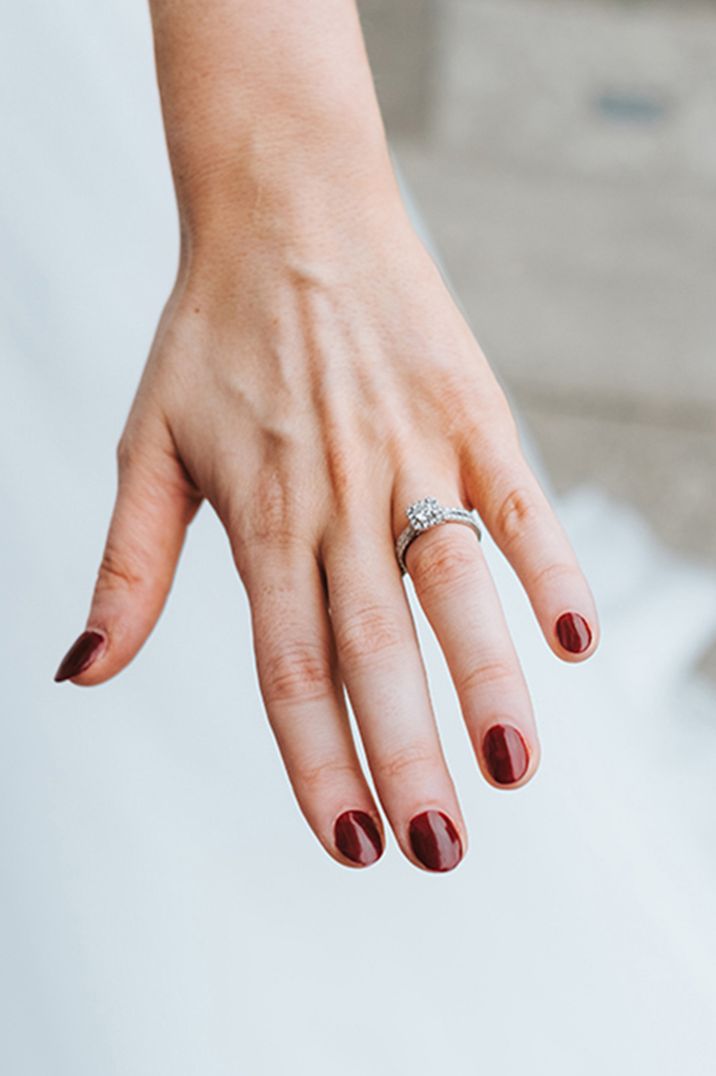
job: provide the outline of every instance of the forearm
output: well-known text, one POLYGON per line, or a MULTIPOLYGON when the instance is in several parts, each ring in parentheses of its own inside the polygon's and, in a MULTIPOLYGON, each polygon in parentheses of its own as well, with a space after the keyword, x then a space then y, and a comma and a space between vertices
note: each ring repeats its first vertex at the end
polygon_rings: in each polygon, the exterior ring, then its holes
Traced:
POLYGON ((319 217, 325 210, 326 198, 340 187, 358 191, 392 192, 394 184, 383 127, 353 0, 150 0, 154 31, 157 68, 168 145, 185 237, 218 230, 228 217, 268 228, 319 217))

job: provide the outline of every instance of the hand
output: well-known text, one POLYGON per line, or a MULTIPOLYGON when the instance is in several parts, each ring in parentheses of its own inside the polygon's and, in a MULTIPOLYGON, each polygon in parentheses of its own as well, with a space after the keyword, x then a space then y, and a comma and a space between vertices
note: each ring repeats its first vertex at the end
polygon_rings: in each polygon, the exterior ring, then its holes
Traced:
MULTIPOLYGON (((594 602, 565 535, 520 450, 516 428, 502 391, 396 197, 350 196, 344 191, 281 229, 255 208, 237 230, 227 223, 185 257, 118 447, 119 490, 85 633, 66 656, 57 677, 85 685, 103 682, 127 666, 153 628, 166 599, 186 530, 204 497, 223 521, 250 603, 258 672, 265 705, 300 806, 326 851, 346 865, 365 865, 379 858, 384 842, 381 818, 360 767, 347 720, 343 684, 350 696, 381 803, 405 855, 418 866, 443 871, 457 865, 467 845, 466 829, 439 743, 419 648, 393 547, 409 503, 430 493, 447 505, 474 506, 522 580, 549 645, 565 661, 581 661, 596 649, 598 630, 594 602)), ((518 788, 531 778, 539 762, 539 745, 528 692, 480 546, 469 528, 447 523, 418 536, 405 558, 419 598, 443 648, 482 773, 496 787, 518 788)))

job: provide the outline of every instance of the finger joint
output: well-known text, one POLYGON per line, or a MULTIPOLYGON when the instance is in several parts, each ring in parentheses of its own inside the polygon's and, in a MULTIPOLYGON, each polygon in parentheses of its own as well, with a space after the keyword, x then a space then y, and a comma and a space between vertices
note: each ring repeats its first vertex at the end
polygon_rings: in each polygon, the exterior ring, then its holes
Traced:
POLYGON ((259 675, 263 696, 268 706, 283 703, 297 703, 326 700, 334 693, 334 685, 330 667, 324 652, 305 643, 285 647, 270 656, 264 656, 259 663, 259 675))
POLYGON ((436 764, 436 755, 434 745, 417 741, 414 743, 402 745, 384 753, 372 766, 376 780, 381 781, 403 778, 408 774, 415 772, 423 773, 429 769, 434 769, 436 764))
POLYGON ((106 547, 97 574, 96 590, 137 589, 146 582, 146 574, 133 565, 125 555, 120 555, 111 547, 106 547))
POLYGON ((538 517, 538 509, 533 497, 525 490, 520 488, 514 488, 509 491, 507 495, 502 497, 494 517, 495 536, 498 542, 503 548, 511 546, 522 539, 538 517))
POLYGON ((483 660, 468 666, 466 670, 456 678, 456 688, 459 694, 467 695, 474 691, 496 686, 502 686, 514 680, 516 671, 514 662, 509 660, 505 657, 496 657, 483 660))
POLYGON ((382 605, 367 605, 353 612, 341 623, 336 626, 335 631, 336 645, 343 668, 358 667, 387 654, 392 654, 404 648, 406 640, 404 627, 400 623, 394 611, 382 605))
POLYGON ((443 533, 426 534, 414 543, 409 551, 410 557, 409 570, 418 590, 424 595, 428 594, 436 588, 440 591, 460 587, 475 576, 477 564, 476 549, 463 538, 445 528, 443 533))

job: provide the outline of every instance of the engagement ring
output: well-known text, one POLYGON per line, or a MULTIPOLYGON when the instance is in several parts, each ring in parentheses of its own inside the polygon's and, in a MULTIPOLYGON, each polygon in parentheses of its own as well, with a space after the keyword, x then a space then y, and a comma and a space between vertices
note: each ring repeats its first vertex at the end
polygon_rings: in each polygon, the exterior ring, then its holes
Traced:
POLYGON ((436 526, 449 522, 455 522, 470 526, 475 532, 479 542, 483 534, 477 522, 478 518, 476 511, 458 507, 446 507, 441 505, 436 498, 429 496, 410 504, 405 511, 409 522, 396 540, 395 549, 402 575, 407 572, 404 558, 410 544, 422 533, 436 526))

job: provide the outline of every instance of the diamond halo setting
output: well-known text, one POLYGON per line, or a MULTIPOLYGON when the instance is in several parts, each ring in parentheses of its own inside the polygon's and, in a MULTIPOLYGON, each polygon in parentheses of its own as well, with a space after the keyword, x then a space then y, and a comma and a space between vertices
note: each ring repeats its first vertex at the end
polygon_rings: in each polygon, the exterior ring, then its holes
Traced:
POLYGON ((482 536, 476 511, 460 507, 445 507, 435 497, 427 496, 410 504, 406 509, 408 523, 397 539, 395 545, 396 555, 402 574, 406 573, 405 555, 410 544, 421 534, 435 526, 450 522, 456 522, 472 527, 479 542, 482 536))
POLYGON ((419 533, 445 521, 446 510, 434 497, 428 496, 410 505, 405 511, 412 529, 419 533))

